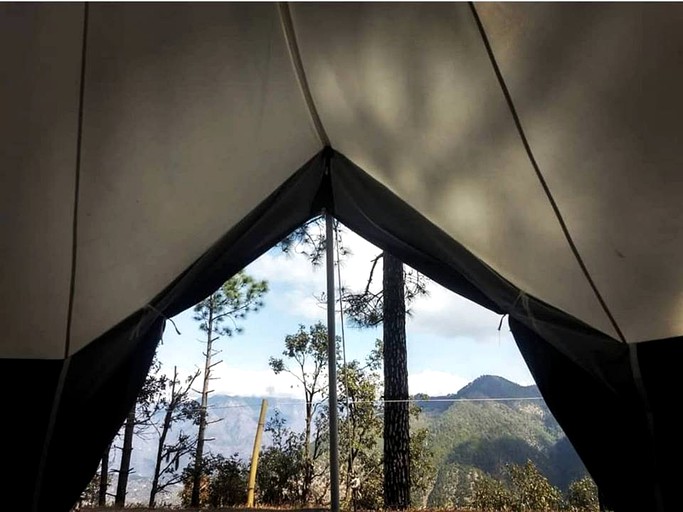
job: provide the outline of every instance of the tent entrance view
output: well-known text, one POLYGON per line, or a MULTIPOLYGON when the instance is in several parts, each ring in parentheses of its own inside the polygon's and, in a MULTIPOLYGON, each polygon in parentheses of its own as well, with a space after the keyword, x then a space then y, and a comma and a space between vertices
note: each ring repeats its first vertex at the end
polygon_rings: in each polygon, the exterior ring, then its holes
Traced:
POLYGON ((0 365, 3 383, 28 382, 22 396, 9 396, 6 407, 24 420, 3 423, 3 437, 27 449, 6 463, 13 473, 3 481, 20 503, 7 504, 35 511, 67 511, 90 477, 103 450, 136 399, 166 319, 196 303, 296 227, 324 210, 372 243, 451 290, 499 314, 508 313, 513 334, 551 410, 578 451, 611 508, 618 510, 678 510, 677 477, 668 469, 681 459, 681 443, 669 398, 677 388, 683 331, 683 241, 681 127, 683 72, 676 64, 683 49, 681 5, 465 4, 92 4, 1 5, 0 48, 4 65, 0 82, 0 241, 3 332, 0 365))

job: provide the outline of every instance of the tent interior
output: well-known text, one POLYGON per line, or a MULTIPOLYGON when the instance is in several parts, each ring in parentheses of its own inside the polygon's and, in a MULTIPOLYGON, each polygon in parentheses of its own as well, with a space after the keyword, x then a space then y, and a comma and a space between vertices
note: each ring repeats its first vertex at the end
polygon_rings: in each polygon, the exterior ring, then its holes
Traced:
POLYGON ((1 297, 0 379, 6 392, 2 438, 23 449, 5 458, 7 501, 34 511, 68 511, 93 473, 103 451, 135 401, 167 319, 193 305, 299 225, 325 210, 372 243, 453 291, 509 319, 515 339, 545 399, 613 510, 679 510, 676 467, 683 456, 673 402, 681 383, 677 373, 683 345, 683 212, 682 106, 683 7, 676 4, 308 4, 5 4, 0 5, 0 213, 1 297))

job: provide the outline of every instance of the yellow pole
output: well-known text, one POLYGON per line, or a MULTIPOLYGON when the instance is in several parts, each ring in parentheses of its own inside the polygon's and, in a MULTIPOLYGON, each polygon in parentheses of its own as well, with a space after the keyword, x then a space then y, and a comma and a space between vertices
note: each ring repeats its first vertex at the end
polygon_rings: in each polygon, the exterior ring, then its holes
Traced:
POLYGON ((262 401, 259 419, 254 443, 248 484, 247 507, 250 508, 254 507, 254 500, 255 484, 262 433, 264 428, 266 412, 268 403, 264 398, 262 401))

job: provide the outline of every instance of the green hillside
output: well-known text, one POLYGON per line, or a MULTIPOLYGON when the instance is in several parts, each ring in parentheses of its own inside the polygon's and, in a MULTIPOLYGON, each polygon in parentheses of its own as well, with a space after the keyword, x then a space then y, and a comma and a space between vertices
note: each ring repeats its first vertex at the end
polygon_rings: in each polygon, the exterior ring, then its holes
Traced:
POLYGON ((472 481, 481 471, 498 477, 506 463, 523 464, 530 459, 554 485, 563 490, 573 481, 586 475, 586 471, 578 456, 545 404, 535 386, 521 386, 497 376, 482 376, 466 386, 455 395, 434 398, 420 403, 424 413, 416 423, 415 427, 428 427, 430 434, 429 442, 434 455, 437 472, 433 487, 426 498, 429 507, 446 507, 467 505, 463 500, 472 481), (455 401, 439 401, 447 398, 455 401))

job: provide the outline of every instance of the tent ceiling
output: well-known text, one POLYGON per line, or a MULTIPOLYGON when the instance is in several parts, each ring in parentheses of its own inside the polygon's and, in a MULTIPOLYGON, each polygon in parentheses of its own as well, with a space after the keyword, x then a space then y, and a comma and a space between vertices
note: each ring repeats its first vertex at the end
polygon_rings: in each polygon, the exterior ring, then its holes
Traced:
POLYGON ((350 9, 344 4, 325 7, 297 3, 294 13, 302 56, 316 104, 334 146, 521 289, 564 310, 612 336, 616 335, 580 270, 525 153, 467 4, 363 4, 350 9), (335 24, 324 23, 331 17, 335 24))
POLYGON ((0 6, 0 178, 0 298, 0 322, 3 326, 2 357, 63 357, 70 282, 79 80, 81 44, 82 7, 75 5, 49 5, 33 6, 6 4, 0 6))
POLYGON ((683 163, 681 117, 683 113, 683 71, 681 67, 683 12, 682 5, 650 4, 483 4, 478 7, 536 156, 575 241, 599 289, 629 342, 678 336, 683 332, 683 272, 680 260, 683 253, 683 163))
MULTIPOLYGON (((199 7, 187 4, 160 6, 99 4, 90 6, 86 67, 79 204, 77 265, 70 353, 77 350, 144 305, 321 148, 313 131, 291 63, 277 10, 266 4, 213 4, 199 7)), ((71 115, 67 128, 50 147, 71 157, 60 167, 46 158, 16 166, 18 179, 25 179, 28 172, 56 177, 61 169, 64 178, 54 187, 45 179, 28 182, 26 195, 36 191, 58 201, 61 217, 52 215, 47 239, 35 233, 43 218, 35 218, 25 231, 32 234, 25 251, 34 254, 31 260, 18 253, 11 276, 23 276, 13 287, 27 298, 16 303, 15 319, 54 309, 54 320, 45 328, 48 338, 64 330, 68 300, 79 76, 82 17, 82 7, 60 11, 59 16, 44 13, 58 28, 46 33, 43 51, 54 37, 68 47, 53 49, 64 62, 51 67, 57 78, 29 71, 17 81, 17 88, 31 84, 37 97, 49 90, 55 100, 36 105, 36 119, 44 109, 46 132, 51 125, 52 105, 60 105, 71 115), (60 280, 33 271, 37 268, 53 274, 56 253, 63 258, 60 280), (32 300, 43 292, 46 282, 60 293, 44 303, 32 300), (53 92, 54 84, 66 77, 64 88, 53 92), (49 251, 38 250, 47 243, 49 251)), ((12 357, 35 356, 25 345, 28 332, 11 332, 5 355, 12 357)), ((64 334, 48 347, 39 340, 43 357, 64 357, 64 334)), ((25 155, 35 153, 35 133, 15 134, 25 139, 25 155)), ((47 215, 41 200, 33 197, 31 203, 15 204, 19 211, 32 203, 40 216, 47 215)), ((2 47, 15 48, 21 34, 2 47)), ((19 95, 19 91, 8 91, 3 100, 19 95)), ((12 118, 20 119, 23 114, 18 110, 12 118)), ((15 184, 2 188, 10 192, 15 184)))
MULTIPOLYGON (((525 153, 467 4, 364 4, 353 7, 298 4, 293 11, 303 59, 316 104, 334 146, 521 289, 573 315, 615 338, 616 334, 576 260, 525 153)), ((481 4, 478 9, 538 161, 586 266, 628 342, 676 336, 683 332, 683 274, 679 261, 683 248, 683 214, 679 205, 683 192, 683 155, 680 151, 683 75, 680 66, 682 8, 660 5, 481 4)))
MULTIPOLYGON (((78 212, 78 239, 70 354, 79 349, 149 301, 321 148, 293 68, 277 7, 263 4, 92 4, 89 11, 78 212)), ((291 10, 304 68, 316 107, 333 146, 519 288, 611 335, 616 335, 574 257, 523 148, 467 4, 293 4, 291 10)), ((680 122, 682 73, 676 63, 682 47, 677 32, 683 13, 681 6, 479 5, 479 10, 539 164, 586 265, 629 342, 683 334, 683 272, 677 259, 682 251, 680 122)), ((3 357, 63 358, 66 326, 70 284, 83 11, 81 5, 6 6, 0 17, 0 48, 6 76, 0 83, 2 107, 2 168, 0 187, 3 267, 0 279, 6 334, 3 341, 3 357)))

